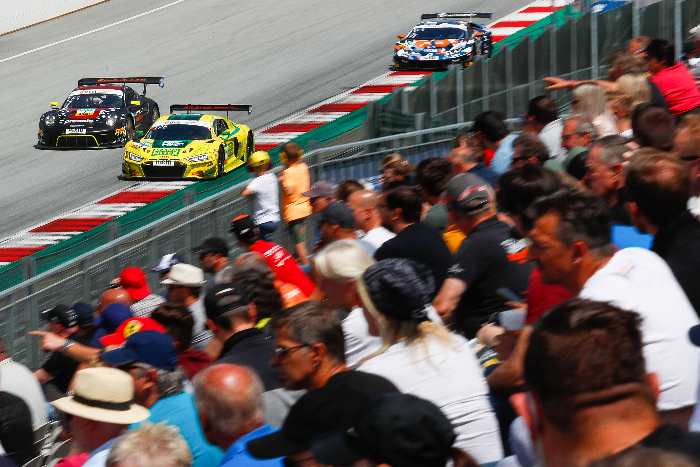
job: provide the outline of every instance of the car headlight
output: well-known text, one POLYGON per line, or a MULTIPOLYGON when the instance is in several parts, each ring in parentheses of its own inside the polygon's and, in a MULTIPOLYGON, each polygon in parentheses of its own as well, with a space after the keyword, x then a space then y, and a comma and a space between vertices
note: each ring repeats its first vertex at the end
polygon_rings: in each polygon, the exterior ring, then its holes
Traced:
POLYGON ((144 158, 136 154, 129 152, 127 152, 127 158, 132 161, 137 162, 141 162, 144 158))
POLYGON ((44 121, 45 125, 49 127, 53 126, 55 124, 56 120, 56 116, 52 114, 48 114, 50 115, 45 116, 44 121))
POLYGON ((396 54, 400 57, 407 57, 409 54, 408 50, 401 48, 403 49, 399 49, 396 54))
POLYGON ((209 158, 209 154, 202 154, 198 155, 186 158, 189 162, 199 162, 207 160, 209 158))
POLYGON ((117 116, 115 115, 111 115, 107 118, 106 123, 109 126, 113 126, 116 124, 117 120, 117 116))

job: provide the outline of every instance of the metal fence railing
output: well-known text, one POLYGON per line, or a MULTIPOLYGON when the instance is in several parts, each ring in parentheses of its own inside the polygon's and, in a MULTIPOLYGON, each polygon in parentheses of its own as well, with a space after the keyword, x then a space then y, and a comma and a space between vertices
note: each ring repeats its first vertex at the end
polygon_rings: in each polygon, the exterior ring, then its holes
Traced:
MULTIPOLYGON (((700 0, 663 0, 643 7, 638 0, 599 14, 589 11, 574 17, 570 6, 524 30, 519 42, 507 38, 489 60, 477 60, 470 68, 450 70, 447 74, 433 74, 422 84, 414 88, 401 89, 390 98, 381 102, 370 104, 367 134, 373 137, 397 134, 418 129, 439 127, 472 119, 479 113, 486 110, 496 110, 509 117, 526 112, 528 101, 538 95, 545 94, 543 78, 549 76, 579 80, 605 77, 608 57, 615 50, 626 47, 631 38, 641 35, 673 41, 679 54, 682 42, 690 29, 700 23, 700 0)), ((567 90, 550 93, 563 109, 569 102, 567 90)))
MULTIPOLYGON (((240 182, 216 194, 171 213, 153 222, 114 239, 52 269, 37 275, 0 293, 0 335, 4 336, 8 350, 15 360, 36 368, 44 357, 39 351, 36 339, 27 335, 28 331, 40 328, 39 312, 60 303, 69 305, 79 301, 96 303, 99 296, 124 267, 137 266, 146 269, 155 265, 162 255, 177 252, 196 263, 190 249, 208 237, 217 236, 228 240, 233 258, 242 252, 231 235, 227 233, 230 221, 236 216, 251 212, 250 202, 239 195, 248 182, 240 182)), ((309 168, 312 182, 322 179, 337 182, 348 178, 365 179, 377 176, 379 161, 389 153, 398 151, 414 164, 427 157, 441 157, 451 150, 451 138, 472 124, 468 122, 440 128, 311 150, 303 157, 309 168)), ((291 248, 281 228, 277 232, 277 242, 291 248)), ((149 281, 154 291, 161 290, 155 274, 149 274, 149 281)), ((314 220, 309 218, 307 233, 312 242, 314 220)))

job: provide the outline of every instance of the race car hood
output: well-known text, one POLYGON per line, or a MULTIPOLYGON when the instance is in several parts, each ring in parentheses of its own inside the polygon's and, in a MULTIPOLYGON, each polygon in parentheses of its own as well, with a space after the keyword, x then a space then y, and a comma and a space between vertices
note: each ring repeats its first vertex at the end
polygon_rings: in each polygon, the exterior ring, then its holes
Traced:
POLYGON ((396 50, 405 49, 410 53, 422 56, 429 55, 443 55, 449 53, 454 48, 465 45, 468 41, 465 39, 455 39, 433 40, 408 40, 397 44, 396 50))
POLYGON ((149 157, 153 157, 175 159, 182 157, 188 157, 205 153, 209 150, 206 144, 212 140, 159 140, 145 139, 137 142, 135 141, 130 142, 129 146, 138 150, 140 154, 149 157))

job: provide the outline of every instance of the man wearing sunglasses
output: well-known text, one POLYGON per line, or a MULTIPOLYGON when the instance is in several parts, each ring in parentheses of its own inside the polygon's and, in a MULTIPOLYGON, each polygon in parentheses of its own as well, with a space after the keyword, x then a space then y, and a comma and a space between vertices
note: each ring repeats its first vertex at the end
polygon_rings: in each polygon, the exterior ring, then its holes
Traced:
POLYGON ((213 237, 207 239, 200 245, 194 248, 193 251, 199 260, 200 266, 203 271, 215 275, 207 282, 206 289, 207 291, 217 283, 216 279, 224 268, 233 267, 229 263, 229 249, 227 244, 222 238, 213 237))

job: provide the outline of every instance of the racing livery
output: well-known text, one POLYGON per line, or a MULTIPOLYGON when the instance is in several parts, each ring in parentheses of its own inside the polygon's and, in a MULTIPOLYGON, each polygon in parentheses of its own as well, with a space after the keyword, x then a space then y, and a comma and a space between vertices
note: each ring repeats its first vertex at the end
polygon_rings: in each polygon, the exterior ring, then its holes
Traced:
POLYGON ((143 78, 84 78, 80 80, 76 89, 72 91, 60 108, 57 101, 51 103, 52 110, 43 114, 40 119, 37 148, 91 148, 120 147, 133 138, 136 130, 146 131, 159 117, 159 108, 155 101, 145 97, 147 84, 154 84, 164 87, 164 78, 151 77, 143 78), (140 95, 125 83, 143 84, 143 93, 140 95))
POLYGON ((137 139, 129 142, 125 147, 122 175, 126 178, 158 178, 177 179, 186 178, 203 179, 219 177, 246 163, 249 155, 254 151, 254 138, 252 130, 247 126, 234 123, 227 119, 216 115, 204 114, 173 114, 177 110, 198 111, 227 111, 243 111, 252 112, 252 105, 174 105, 170 107, 171 114, 160 118, 153 124, 143 138, 141 132, 136 133, 137 139))
POLYGON ((465 67, 471 65, 477 55, 483 55, 490 58, 492 48, 491 33, 482 25, 469 21, 469 18, 490 18, 492 13, 436 13, 421 15, 422 21, 411 30, 408 35, 398 35, 399 40, 395 46, 393 61, 395 69, 444 69, 454 63, 465 67))

